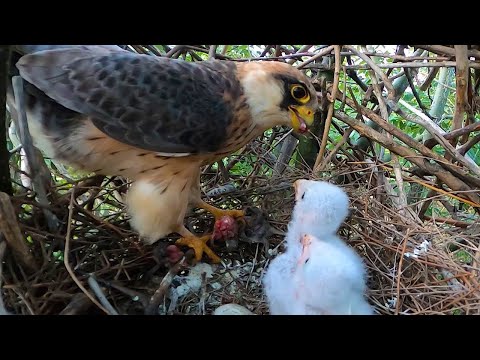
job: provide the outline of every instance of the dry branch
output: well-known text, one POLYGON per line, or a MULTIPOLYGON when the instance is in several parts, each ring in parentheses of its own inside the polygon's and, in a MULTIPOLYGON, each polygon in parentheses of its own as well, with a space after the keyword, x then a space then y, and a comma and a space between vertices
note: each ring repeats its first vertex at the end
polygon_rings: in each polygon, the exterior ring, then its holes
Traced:
POLYGON ((340 52, 340 45, 334 45, 335 61, 334 79, 332 87, 332 92, 329 106, 327 116, 325 122, 325 126, 321 144, 320 149, 318 154, 313 168, 313 172, 316 173, 321 170, 319 166, 323 158, 324 154, 327 144, 328 134, 329 132, 333 114, 335 101, 336 101, 336 93, 338 89, 340 70, 341 63, 340 52))
POLYGON ((32 255, 18 224, 16 213, 13 207, 8 194, 0 192, 0 231, 4 236, 6 241, 15 254, 17 259, 30 270, 36 270, 38 267, 32 255))
MULTIPOLYGON (((467 94, 469 73, 468 66, 468 50, 466 45, 455 45, 456 67, 456 96, 455 111, 453 120, 452 125, 452 130, 456 130, 461 128, 462 126, 467 103, 467 94)), ((457 142, 456 138, 452 140, 452 145, 455 146, 457 142)))
POLYGON ((397 144, 392 140, 374 130, 363 123, 350 117, 341 111, 336 111, 334 116, 352 127, 361 134, 369 137, 398 155, 404 157, 430 174, 435 176, 444 183, 450 187, 453 191, 468 192, 464 195, 480 208, 480 196, 474 193, 468 191, 472 190, 467 184, 450 173, 445 171, 438 165, 428 163, 423 157, 418 156, 414 151, 404 146, 397 144))
MULTIPOLYGON (((447 161, 441 156, 435 153, 422 144, 416 141, 393 125, 388 122, 373 111, 363 106, 359 105, 363 115, 373 121, 386 131, 402 141, 412 149, 419 151, 422 155, 435 161, 447 170, 464 181, 470 183, 476 187, 480 187, 480 179, 477 177, 470 176, 467 172, 447 161)), ((346 102, 352 109, 356 109, 355 102, 347 97, 346 102)), ((337 94, 337 98, 341 99, 342 93, 337 94)), ((418 157, 418 155, 414 152, 410 153, 418 157)))
POLYGON ((5 105, 6 103, 6 93, 9 69, 10 45, 0 45, 0 191, 12 195, 12 187, 10 179, 9 158, 10 158, 7 146, 6 117, 5 119, 6 111, 5 105))
MULTIPOLYGON (((29 131, 28 126, 24 93, 23 79, 19 76, 14 76, 12 79, 16 108, 18 117, 16 127, 19 131, 19 136, 28 162, 34 189, 38 196, 40 204, 48 205, 47 192, 46 188, 49 186, 50 175, 39 150, 35 148, 29 131)), ((59 222, 55 215, 45 208, 42 210, 47 220, 48 226, 52 232, 58 228, 59 222)))

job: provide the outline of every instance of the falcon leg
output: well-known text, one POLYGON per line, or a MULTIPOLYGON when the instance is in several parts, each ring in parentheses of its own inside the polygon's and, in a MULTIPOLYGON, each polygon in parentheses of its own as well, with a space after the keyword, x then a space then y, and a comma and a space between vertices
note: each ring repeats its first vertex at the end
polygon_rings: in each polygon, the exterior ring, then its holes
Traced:
POLYGON ((216 220, 220 219, 223 216, 230 216, 234 218, 236 218, 243 217, 245 214, 243 210, 225 210, 217 208, 207 203, 200 199, 198 199, 195 204, 196 206, 204 209, 208 211, 213 214, 216 220))
POLYGON ((214 215, 215 220, 219 220, 223 216, 231 216, 234 218, 242 218, 245 214, 243 210, 226 210, 220 209, 211 205, 207 203, 201 199, 200 180, 200 171, 197 175, 197 180, 193 182, 191 188, 189 196, 189 200, 190 204, 197 207, 202 208, 208 211, 214 215))
POLYGON ((182 238, 176 241, 176 245, 180 245, 187 246, 193 249, 195 253, 195 257, 197 262, 201 260, 204 253, 211 259, 213 263, 218 263, 222 260, 207 246, 207 242, 211 239, 211 235, 201 236, 203 237, 198 237, 193 234, 187 229, 182 225, 176 232, 182 236, 182 238))

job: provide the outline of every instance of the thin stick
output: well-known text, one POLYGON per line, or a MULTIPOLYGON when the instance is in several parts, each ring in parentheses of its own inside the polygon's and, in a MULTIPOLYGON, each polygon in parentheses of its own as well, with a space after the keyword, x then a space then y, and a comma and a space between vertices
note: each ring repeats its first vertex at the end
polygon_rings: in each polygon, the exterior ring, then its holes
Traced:
POLYGON ((336 144, 334 148, 323 161, 319 168, 322 169, 328 164, 330 163, 333 157, 338 151, 349 139, 350 135, 354 130, 353 128, 349 127, 345 132, 340 141, 336 144))
POLYGON ((10 195, 13 195, 12 184, 10 179, 9 158, 9 154, 7 146, 7 134, 6 129, 7 129, 5 116, 6 114, 6 94, 10 54, 11 50, 10 45, 0 45, 0 191, 4 192, 10 195))
MULTIPOLYGON (((416 220, 412 213, 408 211, 408 207, 407 198, 404 189, 403 180, 400 165, 396 154, 393 153, 391 154, 394 171, 395 178, 397 183, 398 193, 398 205, 399 211, 402 215, 406 216, 408 214, 410 218, 414 218, 416 220)), ((380 113, 387 122, 389 118, 389 112, 376 77, 376 73, 372 70, 370 70, 370 75, 374 91, 378 101, 380 109, 380 113)), ((382 183, 387 184, 384 178, 383 173, 379 172, 377 176, 382 176, 382 183)), ((387 136, 391 139, 393 135, 387 132, 387 136)), ((390 195, 395 195, 393 189, 391 189, 390 195)), ((384 150, 382 147, 382 154, 384 150)), ((407 76, 407 72, 405 75, 407 76)))
POLYGON ((472 138, 466 143, 461 147, 458 150, 459 153, 463 155, 465 155, 473 146, 479 142, 480 142, 480 134, 477 134, 476 136, 472 138))
POLYGON ((1 236, 0 237, 0 315, 9 315, 4 305, 3 298, 1 291, 2 287, 3 265, 2 267, 3 259, 6 249, 6 242, 2 241, 1 236))
MULTIPOLYGON (((353 52, 367 63, 371 68, 373 70, 378 74, 383 81, 386 88, 387 88, 389 95, 389 99, 394 99, 395 97, 395 90, 392 84, 386 75, 375 62, 366 55, 359 51, 354 47, 346 44, 345 48, 353 52)), ((404 66, 402 64, 402 67, 406 67, 404 66)))
MULTIPOLYGON (((462 128, 465 111, 465 108, 468 103, 468 97, 467 93, 468 89, 469 72, 468 67, 468 56, 467 54, 468 50, 467 45, 455 45, 455 52, 457 65, 456 68, 456 99, 454 117, 452 123, 452 130, 456 130, 462 128)), ((457 143, 458 139, 452 139, 451 142, 454 147, 457 143)))
POLYGON ((221 50, 221 55, 226 55, 226 54, 228 50, 230 45, 223 45, 222 52, 221 50))
POLYGON ((403 246, 402 251, 400 257, 398 269, 397 274, 397 284, 396 282, 397 290, 397 300, 396 304, 395 315, 398 315, 400 308, 400 281, 402 273, 401 273, 403 262, 405 252, 410 232, 410 228, 407 228, 407 231, 403 241, 403 246))
POLYGON ((205 315, 205 302, 207 294, 206 288, 207 282, 206 276, 207 274, 206 272, 202 272, 201 275, 201 291, 199 305, 200 311, 202 315, 205 315))
MULTIPOLYGON (((456 176, 455 182, 462 180, 474 185, 480 187, 480 179, 477 177, 471 176, 459 166, 454 165, 441 156, 429 149, 421 143, 416 141, 408 135, 393 125, 387 122, 387 121, 370 109, 360 105, 357 106, 354 101, 346 97, 346 104, 354 109, 358 108, 362 110, 362 114, 378 124, 379 126, 399 139, 411 148, 419 151, 425 157, 433 159, 444 168, 456 176)), ((367 133, 371 133, 373 136, 377 136, 378 132, 372 129, 366 129, 363 124, 359 124, 367 133)), ((429 167, 428 163, 422 161, 422 165, 416 165, 425 168, 429 167)), ((413 151, 410 156, 417 156, 413 151)), ((394 103, 389 106, 395 106, 394 103)))
MULTIPOLYGON (((404 101, 400 99, 399 103, 417 115, 417 118, 406 117, 408 121, 409 120, 423 126, 445 149, 453 158, 466 167, 475 174, 480 177, 480 167, 473 162, 469 161, 444 138, 445 131, 442 129, 424 114, 413 107, 404 101)), ((393 110, 398 113, 402 116, 402 113, 398 112, 398 108, 393 110)))
POLYGON ((444 137, 444 138, 448 140, 459 137, 466 134, 470 134, 471 132, 480 131, 480 120, 469 125, 463 127, 459 129, 451 131, 442 136, 444 137))
MULTIPOLYGON (((346 123, 351 126, 360 133, 365 135, 378 142, 385 147, 401 156, 410 160, 411 162, 420 167, 427 172, 438 177, 441 181, 449 186, 453 191, 463 191, 470 188, 467 184, 449 172, 445 171, 443 167, 437 166, 429 163, 419 156, 411 149, 398 144, 397 143, 369 127, 362 122, 350 117, 342 112, 337 110, 335 113, 336 118, 346 123)), ((480 197, 473 192, 464 194, 472 201, 463 198, 461 201, 470 203, 473 206, 480 206, 480 197)))
POLYGON ((325 123, 325 127, 319 152, 316 159, 313 169, 313 173, 318 173, 321 169, 319 166, 323 158, 325 151, 327 143, 328 137, 334 110, 334 106, 336 99, 336 94, 338 89, 341 60, 340 55, 340 45, 334 45, 335 59, 335 63, 334 78, 332 92, 332 97, 331 97, 328 111, 325 123))
POLYGON ((151 297, 149 305, 145 308, 145 315, 156 315, 158 307, 165 297, 166 293, 172 282, 174 278, 180 270, 186 261, 185 255, 180 261, 170 268, 169 272, 165 275, 160 284, 158 288, 155 292, 153 296, 151 297))
POLYGON ((3 233, 6 241, 11 249, 14 253, 16 259, 30 270, 37 270, 38 267, 20 229, 15 211, 12 205, 10 198, 6 193, 0 192, 0 234, 3 233))
POLYGON ((209 59, 215 59, 216 57, 216 50, 218 45, 211 45, 209 51, 209 59))
POLYGON ((323 49, 317 53, 317 54, 306 60, 299 65, 298 64, 297 69, 301 69, 311 62, 315 61, 315 60, 328 54, 334 49, 334 45, 331 45, 324 49, 323 49))
POLYGON ((97 281, 94 274, 90 274, 89 278, 88 279, 88 283, 90 287, 93 291, 101 303, 109 313, 109 315, 119 315, 117 311, 115 309, 110 303, 104 294, 97 281))
MULTIPOLYGON (((313 45, 304 45, 296 52, 294 53, 303 53, 308 51, 313 45)), ((288 65, 289 64, 293 64, 299 59, 294 58, 287 60, 288 65)))
MULTIPOLYGON (((42 169, 46 179, 47 172, 45 163, 40 160, 41 156, 38 150, 34 147, 28 126, 25 101, 23 83, 23 79, 19 76, 13 76, 12 81, 14 92, 16 108, 18 116, 16 127, 19 131, 20 139, 28 162, 30 166, 32 181, 40 203, 46 205, 48 204, 47 193, 45 187, 46 181, 43 180, 42 169)), ((59 221, 55 215, 47 209, 41 209, 47 221, 48 228, 51 232, 55 232, 59 225, 59 221)))
POLYGON ((88 291, 82 284, 78 279, 72 269, 69 263, 70 240, 71 236, 71 228, 73 211, 74 205, 73 207, 74 199, 74 192, 72 192, 69 206, 68 221, 66 239, 64 253, 64 264, 67 271, 73 280, 86 296, 98 307, 107 314, 109 314, 108 310, 105 309, 88 291))
MULTIPOLYGON (((445 54, 452 56, 456 56, 456 50, 453 48, 441 45, 412 45, 412 46, 432 52, 440 55, 445 54)), ((470 49, 468 50, 467 51, 468 57, 473 57, 480 58, 480 51, 475 49, 470 49)))
MULTIPOLYGON (((376 64, 374 65, 379 69, 384 69, 407 68, 431 68, 452 67, 456 67, 457 62, 453 61, 444 61, 442 62, 416 62, 398 63, 376 64)), ((370 65, 347 65, 344 67, 348 70, 354 69, 355 70, 368 70, 372 68, 370 65)), ((480 63, 476 62, 472 62, 468 62, 468 67, 478 69, 480 68, 480 63)))
POLYGON ((79 315, 85 312, 88 308, 92 306, 92 304, 89 298, 83 293, 76 293, 72 298, 69 303, 59 314, 60 315, 79 315))

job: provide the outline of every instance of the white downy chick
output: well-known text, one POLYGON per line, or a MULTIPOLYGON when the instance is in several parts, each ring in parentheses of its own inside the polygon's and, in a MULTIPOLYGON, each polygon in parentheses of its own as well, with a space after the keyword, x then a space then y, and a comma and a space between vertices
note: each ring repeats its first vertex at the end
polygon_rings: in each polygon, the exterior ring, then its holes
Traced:
POLYGON ((373 311, 364 297, 365 289, 365 270, 361 257, 335 234, 347 216, 349 200, 347 195, 340 187, 323 181, 297 180, 294 184, 296 201, 286 238, 287 247, 285 253, 276 257, 269 266, 263 280, 265 293, 269 304, 271 314, 373 314, 373 311))

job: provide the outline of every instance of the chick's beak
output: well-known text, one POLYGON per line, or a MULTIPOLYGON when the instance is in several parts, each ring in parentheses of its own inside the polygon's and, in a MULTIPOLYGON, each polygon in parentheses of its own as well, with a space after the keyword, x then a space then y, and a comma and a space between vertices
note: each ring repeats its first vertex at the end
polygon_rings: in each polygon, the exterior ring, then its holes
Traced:
POLYGON ((301 255, 297 263, 297 265, 301 267, 302 266, 307 263, 310 257, 310 246, 312 242, 312 239, 310 235, 306 234, 301 238, 302 250, 301 255))
POLYGON ((289 107, 292 128, 297 132, 302 133, 306 133, 309 127, 313 124, 314 118, 314 111, 310 107, 306 106, 297 106, 293 105, 289 107))

